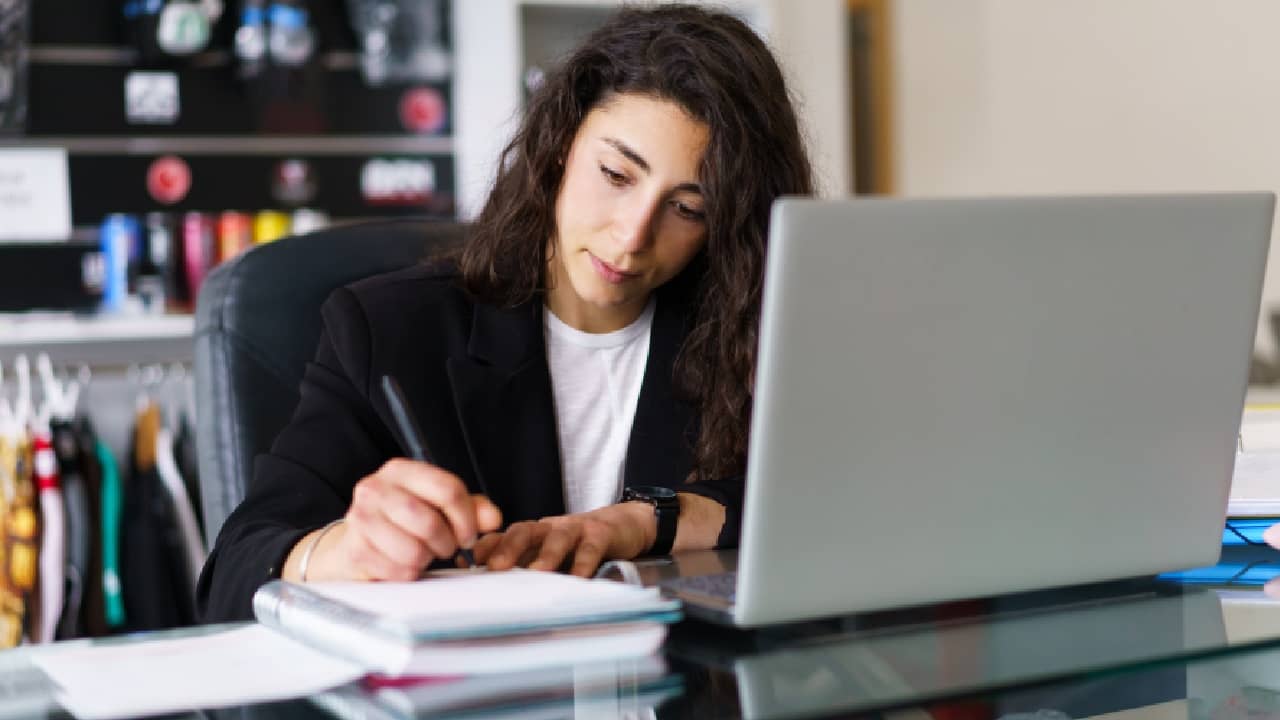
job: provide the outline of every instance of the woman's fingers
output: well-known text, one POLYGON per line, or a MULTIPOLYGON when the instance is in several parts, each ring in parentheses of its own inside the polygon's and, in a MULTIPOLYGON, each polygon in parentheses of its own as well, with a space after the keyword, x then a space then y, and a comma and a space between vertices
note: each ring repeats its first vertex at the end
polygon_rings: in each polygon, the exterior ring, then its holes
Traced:
POLYGON ((610 540, 610 529, 607 525, 592 522, 584 524, 582 535, 574 554, 574 558, 570 573, 582 577, 592 577, 600 566, 609 550, 610 540))
MULTIPOLYGON (((644 532, 632 509, 610 506, 596 511, 515 523, 502 532, 490 532, 479 538, 473 549, 477 562, 497 571, 523 565, 535 570, 550 571, 565 569, 576 575, 590 578, 605 559, 633 557, 642 551, 644 532)), ((484 528, 494 521, 500 521, 500 515, 487 499, 476 495, 475 502, 478 527, 484 528)))
POLYGON ((566 557, 570 555, 577 546, 581 535, 581 525, 576 523, 558 523, 552 525, 545 535, 535 559, 527 566, 531 569, 547 571, 554 571, 559 569, 566 557))
POLYGON ((348 513, 341 542, 335 552, 340 553, 348 566, 345 575, 359 579, 405 581, 415 579, 419 574, 422 566, 413 555, 420 544, 407 536, 397 537, 396 532, 384 523, 375 521, 371 523, 361 510, 348 513))
MULTIPOLYGON (((476 562, 481 565, 485 565, 488 561, 494 549, 496 549, 503 539, 503 533, 494 532, 482 536, 476 543, 473 549, 476 562)), ((460 567, 465 563, 459 558, 460 567)))
POLYGON ((486 563, 491 570, 504 570, 516 566, 527 566, 534 570, 555 571, 566 567, 573 574, 590 578, 604 559, 615 556, 629 557, 635 555, 619 549, 618 537, 625 534, 626 528, 620 525, 614 515, 584 514, 546 518, 536 522, 528 521, 514 524, 503 533, 485 536, 477 545, 477 561, 486 563))
POLYGON ((355 487, 347 518, 350 527, 337 560, 349 566, 343 575, 376 579, 414 579, 435 559, 452 557, 459 547, 474 545, 479 532, 497 529, 501 524, 501 513, 491 501, 480 495, 472 496, 458 477, 438 467, 426 463, 397 459, 386 463, 375 473, 361 480, 355 487))
POLYGON ((498 542, 489 552, 485 562, 490 570, 505 570, 514 566, 521 555, 530 544, 532 536, 532 522, 520 522, 512 525, 504 532, 497 536, 498 542))
POLYGON ((482 533, 491 533, 499 529, 502 523, 502 515, 500 509, 485 495, 477 494, 472 496, 478 530, 482 533))
POLYGON ((493 550, 486 562, 491 570, 505 570, 518 565, 525 565, 535 556, 550 526, 545 523, 527 521, 513 524, 502 534, 502 538, 497 548, 493 550))
MULTIPOLYGON (((472 495, 468 493, 466 486, 457 476, 431 464, 405 459, 394 459, 384 464, 377 475, 411 493, 439 511, 447 519, 458 547, 472 547, 478 535, 477 508, 472 495)), ((498 509, 489 502, 489 508, 485 510, 487 521, 498 509)), ((500 512, 498 519, 500 525, 500 512)))
POLYGON ((390 524, 400 531, 416 539, 430 551, 430 557, 425 558, 428 562, 433 558, 451 557, 457 551, 458 543, 452 527, 440 511, 401 487, 385 483, 375 491, 381 494, 375 505, 390 524))

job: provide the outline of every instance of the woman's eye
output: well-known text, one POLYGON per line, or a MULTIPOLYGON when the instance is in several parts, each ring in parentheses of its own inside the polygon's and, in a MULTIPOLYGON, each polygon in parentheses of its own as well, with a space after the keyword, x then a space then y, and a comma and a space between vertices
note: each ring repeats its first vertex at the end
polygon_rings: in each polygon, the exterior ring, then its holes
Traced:
POLYGON ((704 221, 706 216, 705 211, 692 207, 680 201, 672 201, 678 215, 686 219, 696 221, 704 221))
POLYGON ((600 165, 600 171, 611 184, 620 186, 626 184, 626 176, 619 172, 613 170, 607 166, 603 165, 600 165))

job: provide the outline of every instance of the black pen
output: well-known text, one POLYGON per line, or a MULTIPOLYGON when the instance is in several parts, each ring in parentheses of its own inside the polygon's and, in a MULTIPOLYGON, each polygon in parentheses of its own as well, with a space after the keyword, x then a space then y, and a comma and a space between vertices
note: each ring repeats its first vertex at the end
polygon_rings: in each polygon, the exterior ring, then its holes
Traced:
MULTIPOLYGON (((410 458, 419 462, 434 463, 427 449, 424 435, 416 421, 410 413, 401 388, 396 380, 389 375, 384 375, 381 380, 382 390, 410 458)), ((470 568, 477 567, 472 549, 460 548, 459 552, 470 568)))

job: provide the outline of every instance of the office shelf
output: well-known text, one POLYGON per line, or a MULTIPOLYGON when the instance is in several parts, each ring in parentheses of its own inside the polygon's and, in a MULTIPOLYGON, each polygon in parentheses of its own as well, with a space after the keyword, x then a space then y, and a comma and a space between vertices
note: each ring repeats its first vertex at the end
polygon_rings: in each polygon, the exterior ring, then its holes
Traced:
POLYGON ((48 353, 56 365, 122 366, 132 364, 188 362, 193 358, 193 317, 189 315, 131 316, 97 315, 84 316, 61 313, 21 313, 17 314, 0 314, 0 360, 7 363, 20 354, 35 355, 42 352, 48 353))

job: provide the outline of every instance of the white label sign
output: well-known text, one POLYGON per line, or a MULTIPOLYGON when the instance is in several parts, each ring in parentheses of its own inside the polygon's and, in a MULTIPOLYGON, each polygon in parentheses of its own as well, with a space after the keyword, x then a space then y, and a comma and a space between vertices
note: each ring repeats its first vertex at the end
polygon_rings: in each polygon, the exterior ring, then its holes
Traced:
POLYGON ((171 124, 177 121, 180 111, 180 101, 178 81, 176 74, 171 72, 154 72, 136 71, 128 74, 125 83, 125 108, 128 122, 138 124, 171 124))
POLYGON ((0 148, 0 241, 64 241, 70 239, 72 227, 66 150, 62 148, 0 148))
POLYGON ((436 182, 434 165, 427 160, 394 159, 375 159, 366 163, 361 172, 361 186, 364 197, 368 203, 382 205, 416 205, 427 201, 435 190, 436 182))

